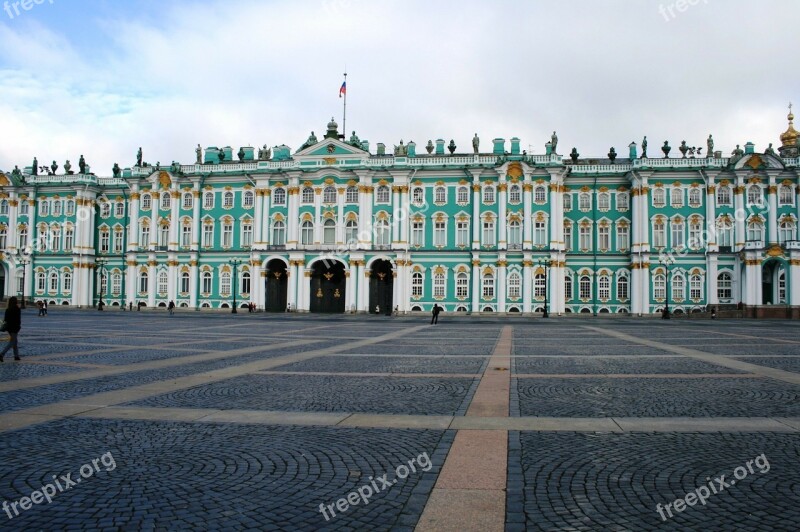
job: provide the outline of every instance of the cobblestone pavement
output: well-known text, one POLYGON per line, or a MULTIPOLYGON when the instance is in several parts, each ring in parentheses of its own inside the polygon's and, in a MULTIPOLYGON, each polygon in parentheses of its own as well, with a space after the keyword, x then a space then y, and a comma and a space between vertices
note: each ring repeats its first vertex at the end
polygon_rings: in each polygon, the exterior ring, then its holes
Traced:
MULTIPOLYGON (((494 450, 453 445, 457 435, 486 431, 508 440, 504 499, 487 503, 504 512, 506 530, 611 530, 700 529, 795 530, 800 514, 800 323, 787 321, 687 320, 467 317, 443 316, 438 326, 428 326, 429 317, 337 316, 199 313, 69 311, 55 308, 46 319, 26 310, 20 340, 22 363, 8 356, 0 368, 0 503, 6 501, 13 520, 0 508, 0 530, 194 529, 323 530, 413 530, 438 490, 460 498, 459 478, 472 472, 481 483, 481 459, 491 460, 494 450), (23 510, 19 501, 60 475, 79 477, 80 467, 107 453, 113 454, 115 469, 102 469, 52 499, 23 510), (753 472, 705 502, 677 510, 674 501, 724 473, 729 481, 737 468, 763 454, 769 461, 769 472, 753 472), (503 374, 503 359, 496 350, 504 327, 511 327, 510 391, 486 375, 503 374), (430 468, 392 483, 399 467, 424 454, 430 458, 430 468), (386 473, 389 483, 366 504, 347 502, 348 494, 365 486, 384 487, 378 479, 386 473), (474 402, 481 386, 483 405, 504 404, 510 417, 480 417, 474 402), (663 520, 655 505, 671 505, 672 516, 663 520), (742 361, 756 366, 734 369, 724 362, 742 361), (440 473, 446 460, 455 464, 449 476, 440 473)), ((471 506, 454 528, 479 529, 471 506)))

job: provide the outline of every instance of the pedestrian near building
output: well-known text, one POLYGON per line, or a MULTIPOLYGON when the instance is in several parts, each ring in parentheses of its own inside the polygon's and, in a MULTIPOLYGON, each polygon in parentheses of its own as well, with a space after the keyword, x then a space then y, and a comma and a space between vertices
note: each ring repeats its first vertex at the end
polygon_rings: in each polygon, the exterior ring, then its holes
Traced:
POLYGON ((48 314, 48 305, 46 300, 43 300, 44 314, 44 316, 47 316, 48 314))
POLYGON ((40 300, 37 304, 38 310, 38 317, 41 317, 45 315, 44 310, 44 302, 40 300))
POLYGON ((443 307, 439 307, 435 302, 433 309, 432 310, 432 315, 431 324, 438 324, 438 317, 443 307))
POLYGON ((168 305, 168 311, 170 316, 174 315, 175 302, 172 300, 171 299, 168 305))
POLYGON ((19 332, 21 328, 21 311, 18 305, 18 301, 16 297, 11 297, 8 302, 4 317, 4 323, 1 329, 9 334, 9 341, 0 353, 0 362, 3 362, 4 356, 8 350, 13 348, 14 354, 14 359, 17 361, 21 360, 19 353, 17 340, 19 332))

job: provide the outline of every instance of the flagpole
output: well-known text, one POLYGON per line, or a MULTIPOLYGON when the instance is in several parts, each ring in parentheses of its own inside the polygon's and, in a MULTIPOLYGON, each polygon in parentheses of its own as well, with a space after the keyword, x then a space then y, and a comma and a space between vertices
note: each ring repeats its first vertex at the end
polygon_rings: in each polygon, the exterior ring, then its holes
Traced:
POLYGON ((343 124, 342 122, 343 132, 344 138, 346 138, 346 102, 347 98, 346 81, 347 74, 345 71, 344 76, 344 80, 345 88, 343 104, 343 124))

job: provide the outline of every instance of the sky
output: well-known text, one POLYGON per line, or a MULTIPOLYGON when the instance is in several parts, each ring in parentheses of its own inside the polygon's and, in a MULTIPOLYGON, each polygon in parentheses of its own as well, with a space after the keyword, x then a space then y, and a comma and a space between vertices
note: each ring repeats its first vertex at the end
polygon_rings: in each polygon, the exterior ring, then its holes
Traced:
POLYGON ((707 135, 714 134, 715 148, 725 154, 751 140, 761 152, 772 142, 777 149, 791 100, 800 104, 800 74, 795 57, 800 6, 796 0, 483 0, 402 1, 388 0, 0 0, 0 170, 29 166, 35 155, 41 164, 76 162, 82 154, 97 175, 110 175, 113 164, 133 166, 139 146, 148 162, 193 164, 196 146, 271 146, 286 144, 296 151, 313 130, 320 139, 331 116, 342 126, 343 103, 338 91, 347 70, 347 137, 354 130, 372 145, 416 141, 419 152, 429 139, 454 139, 459 151, 470 152, 473 134, 480 136, 482 152, 491 152, 491 139, 518 137, 527 153, 541 154, 554 129, 559 135, 558 153, 567 154, 575 146, 582 157, 604 157, 612 145, 624 158, 629 143, 648 137, 648 156, 660 156, 660 145, 667 139, 676 154, 680 141, 705 148, 707 135))

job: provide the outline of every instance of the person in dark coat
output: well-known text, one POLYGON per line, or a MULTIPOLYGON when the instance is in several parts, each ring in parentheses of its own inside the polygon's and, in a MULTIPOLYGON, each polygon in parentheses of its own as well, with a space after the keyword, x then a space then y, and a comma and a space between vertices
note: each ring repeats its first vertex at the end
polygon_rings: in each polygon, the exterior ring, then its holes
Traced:
POLYGON ((439 314, 442 309, 442 308, 437 305, 439 304, 435 304, 432 310, 432 315, 431 324, 438 324, 438 318, 439 314))
POLYGON ((4 317, 5 326, 5 330, 10 336, 9 341, 0 353, 0 362, 3 362, 4 355, 9 349, 13 348, 14 354, 14 359, 18 361, 21 360, 19 353, 17 341, 18 334, 21 328, 21 311, 18 305, 16 297, 10 297, 4 317))

